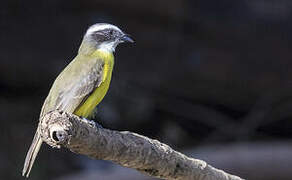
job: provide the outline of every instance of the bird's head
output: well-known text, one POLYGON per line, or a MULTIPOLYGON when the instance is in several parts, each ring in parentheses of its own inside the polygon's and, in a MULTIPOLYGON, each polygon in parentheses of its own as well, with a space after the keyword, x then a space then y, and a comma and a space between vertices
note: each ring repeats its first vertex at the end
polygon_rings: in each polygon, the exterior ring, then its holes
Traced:
POLYGON ((115 26, 111 24, 102 23, 98 23, 89 27, 84 37, 84 41, 85 41, 95 48, 111 52, 114 52, 116 47, 119 43, 128 42, 134 42, 129 36, 129 35, 125 33, 116 26, 115 26))

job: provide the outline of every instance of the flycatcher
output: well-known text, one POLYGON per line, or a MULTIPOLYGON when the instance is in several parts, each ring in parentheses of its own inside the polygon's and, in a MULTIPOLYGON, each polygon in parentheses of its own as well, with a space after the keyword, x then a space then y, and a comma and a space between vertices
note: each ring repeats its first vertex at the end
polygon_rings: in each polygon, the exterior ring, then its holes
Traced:
MULTIPOLYGON (((111 24, 100 23, 90 26, 85 34, 77 55, 71 62, 59 75, 54 82, 46 99, 42 107, 40 115, 40 119, 48 112, 56 109, 71 113, 86 118, 91 116, 95 107, 101 102, 108 90, 111 79, 114 62, 114 56, 113 54, 117 45, 123 42, 134 42, 131 38, 117 27, 111 24)), ((26 157, 23 170, 22 175, 28 177, 36 157, 43 141, 42 141, 38 127, 26 157)))

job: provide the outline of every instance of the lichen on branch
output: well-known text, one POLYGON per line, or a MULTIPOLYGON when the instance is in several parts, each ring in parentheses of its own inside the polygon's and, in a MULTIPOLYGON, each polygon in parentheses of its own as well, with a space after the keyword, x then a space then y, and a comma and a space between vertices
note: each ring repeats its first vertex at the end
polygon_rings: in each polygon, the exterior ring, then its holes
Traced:
POLYGON ((188 157, 181 153, 174 150, 167 145, 160 142, 138 134, 126 131, 116 131, 102 128, 93 121, 84 119, 69 113, 54 110, 45 115, 40 122, 41 135, 43 140, 52 147, 65 147, 76 153, 85 155, 95 159, 109 160, 122 166, 135 169, 150 176, 164 179, 183 180, 242 180, 240 177, 229 174, 221 170, 215 168, 209 165, 204 161, 188 157))

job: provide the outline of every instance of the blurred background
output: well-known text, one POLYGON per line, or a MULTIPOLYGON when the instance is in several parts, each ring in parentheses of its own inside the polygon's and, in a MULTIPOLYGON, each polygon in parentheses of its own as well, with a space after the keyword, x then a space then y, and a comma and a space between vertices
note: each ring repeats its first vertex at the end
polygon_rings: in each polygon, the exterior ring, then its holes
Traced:
MULTIPOLYGON (((216 167, 250 180, 292 180, 292 131, 292 53, 291 49, 292 35, 292 0, 255 0, 251 1, 211 0, 160 0, 136 1, 126 0, 122 1, 108 0, 67 1, 53 0, 47 1, 33 0, 29 1, 15 0, 1 1, 0 12, 0 117, 1 121, 0 132, 0 179, 22 179, 21 172, 25 156, 37 126, 39 113, 43 102, 55 78, 60 72, 76 55, 84 33, 89 26, 98 22, 113 23, 132 36, 136 44, 122 44, 117 48, 113 78, 109 92, 98 108, 97 119, 105 128, 132 131, 159 140, 184 153, 204 160, 216 167)), ((112 180, 118 179, 125 180, 133 179, 146 180, 152 179, 132 170, 121 167, 109 162, 92 160, 86 157, 74 154, 65 149, 58 150, 43 145, 32 171, 30 180, 76 180, 80 179, 87 180, 99 179, 112 180)))

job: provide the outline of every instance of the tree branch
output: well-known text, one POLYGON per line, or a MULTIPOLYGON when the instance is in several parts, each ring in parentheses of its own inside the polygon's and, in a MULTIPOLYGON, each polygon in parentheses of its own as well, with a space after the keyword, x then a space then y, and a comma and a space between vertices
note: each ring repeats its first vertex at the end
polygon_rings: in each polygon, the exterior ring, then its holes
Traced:
POLYGON ((76 153, 85 155, 95 159, 108 160, 129 168, 133 168, 143 173, 153 177, 177 180, 186 180, 190 179, 195 180, 242 180, 241 178, 229 174, 221 170, 219 170, 209 165, 204 161, 191 158, 174 150, 167 145, 155 140, 130 132, 125 131, 121 132, 98 127, 98 126, 95 122, 80 118, 72 114, 55 110, 46 114, 40 122, 40 126, 42 138, 45 142, 53 147, 65 147, 76 153))

